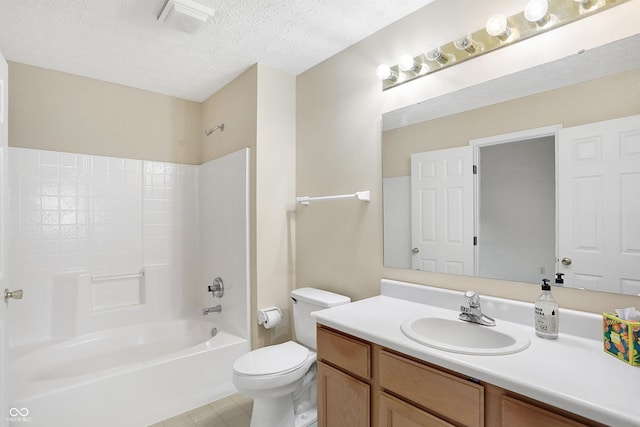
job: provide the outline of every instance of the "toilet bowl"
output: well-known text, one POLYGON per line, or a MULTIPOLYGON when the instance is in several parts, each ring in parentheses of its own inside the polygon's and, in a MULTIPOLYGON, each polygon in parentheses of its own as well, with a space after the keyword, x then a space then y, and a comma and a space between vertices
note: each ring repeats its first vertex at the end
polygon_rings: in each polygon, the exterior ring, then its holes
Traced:
POLYGON ((311 427, 316 425, 317 415, 316 402, 316 323, 312 312, 351 302, 348 297, 312 288, 300 288, 291 292, 291 299, 293 303, 293 321, 297 340, 301 343, 291 341, 254 350, 238 358, 234 363, 232 380, 238 391, 254 400, 250 427, 311 427))
MULTIPOLYGON (((316 353, 297 343, 290 341, 285 343, 261 348, 248 353, 239 358, 234 364, 233 381, 239 392, 254 399, 251 427, 281 426, 285 427, 305 427, 315 420, 314 414, 307 414, 306 411, 296 414, 295 402, 292 396, 296 393, 300 393, 304 386, 315 387, 315 381, 304 384, 304 379, 310 368, 316 361, 316 353)), ((315 400, 309 409, 315 409, 315 400)))

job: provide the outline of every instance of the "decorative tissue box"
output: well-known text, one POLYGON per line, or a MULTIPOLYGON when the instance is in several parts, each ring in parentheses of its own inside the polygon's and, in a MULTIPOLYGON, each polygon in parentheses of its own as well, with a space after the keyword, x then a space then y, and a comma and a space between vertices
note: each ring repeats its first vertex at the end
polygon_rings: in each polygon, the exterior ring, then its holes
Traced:
POLYGON ((603 327, 604 351, 634 366, 640 366, 640 322, 619 319, 615 314, 603 313, 603 327))

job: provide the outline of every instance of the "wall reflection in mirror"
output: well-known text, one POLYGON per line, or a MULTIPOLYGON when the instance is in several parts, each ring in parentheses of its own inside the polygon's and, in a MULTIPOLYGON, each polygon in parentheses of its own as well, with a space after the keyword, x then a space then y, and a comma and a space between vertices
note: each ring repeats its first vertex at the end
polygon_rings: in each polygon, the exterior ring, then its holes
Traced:
POLYGON ((545 278, 562 278, 556 285, 640 296, 640 84, 639 35, 581 55, 490 82, 491 89, 476 87, 383 115, 384 266, 536 283, 545 278), (549 87, 539 86, 533 94, 522 79, 548 82, 549 87), (497 103, 480 95, 499 92, 509 100, 497 103), (622 62, 619 49, 626 51, 622 62))

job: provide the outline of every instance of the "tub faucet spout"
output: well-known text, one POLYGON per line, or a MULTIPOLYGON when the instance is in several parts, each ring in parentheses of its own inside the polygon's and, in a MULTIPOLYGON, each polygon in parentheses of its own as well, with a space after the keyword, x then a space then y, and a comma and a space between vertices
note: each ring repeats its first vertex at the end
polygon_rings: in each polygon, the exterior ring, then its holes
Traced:
POLYGON ((207 315, 210 313, 215 312, 220 313, 222 310, 221 305, 219 304, 213 307, 203 308, 202 313, 203 315, 207 315))

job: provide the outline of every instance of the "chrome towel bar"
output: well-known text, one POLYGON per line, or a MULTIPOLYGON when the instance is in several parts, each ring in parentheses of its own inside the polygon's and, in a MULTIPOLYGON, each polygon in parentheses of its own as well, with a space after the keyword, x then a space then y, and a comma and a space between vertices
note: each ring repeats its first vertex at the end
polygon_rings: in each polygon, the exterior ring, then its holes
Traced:
POLYGON ((307 205, 313 201, 335 200, 342 199, 355 199, 368 202, 370 201, 370 190, 357 192, 353 194, 349 194, 329 196, 323 196, 313 197, 305 196, 297 197, 296 201, 300 204, 307 205))

